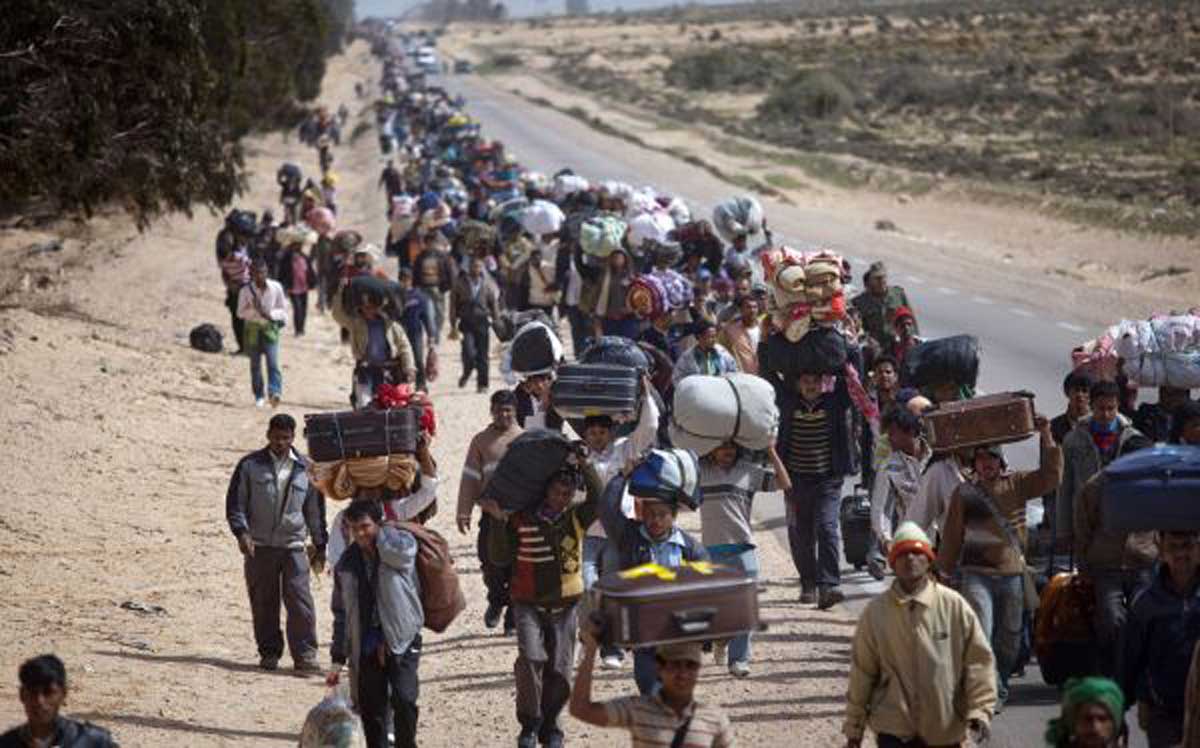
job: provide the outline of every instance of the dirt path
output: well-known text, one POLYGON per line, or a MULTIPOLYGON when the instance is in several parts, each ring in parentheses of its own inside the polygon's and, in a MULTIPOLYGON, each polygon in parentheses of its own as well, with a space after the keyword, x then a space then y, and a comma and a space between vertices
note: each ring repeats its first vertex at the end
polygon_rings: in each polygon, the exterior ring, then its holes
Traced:
MULTIPOLYGON (((239 456, 262 445, 267 413, 253 408, 244 358, 197 353, 187 346, 187 330, 204 320, 229 328, 211 248, 220 217, 165 220, 141 237, 121 218, 100 219, 72 231, 62 251, 32 254, 25 249, 42 235, 10 231, 0 250, 29 276, 0 309, 0 380, 7 396, 0 423, 9 445, 0 461, 10 489, 0 508, 0 579, 7 636, 0 650, 0 679, 12 684, 18 664, 28 656, 53 650, 66 660, 73 684, 69 710, 113 729, 124 746, 294 745, 304 714, 323 695, 321 680, 258 671, 238 552, 223 519, 223 497, 229 473, 239 456), (121 609, 126 601, 163 608, 161 615, 121 609)), ((486 397, 452 386, 461 368, 452 343, 441 350, 444 374, 433 390, 441 425, 434 451, 445 479, 436 527, 450 537, 464 576, 471 607, 448 634, 428 637, 422 666, 422 745, 461 747, 507 743, 516 735, 511 667, 515 644, 482 628, 483 589, 474 558, 474 542, 452 530, 453 504, 466 444, 486 416, 486 397)), ((793 744, 823 746, 835 743, 853 622, 840 615, 800 611, 795 602, 795 576, 783 550, 763 531, 763 611, 772 628, 757 639, 754 677, 739 682, 711 665, 703 671, 702 696, 727 706, 744 746, 789 737, 793 744)), ((340 408, 346 401, 351 360, 329 318, 316 316, 306 338, 283 340, 284 411, 293 414, 340 408)), ((376 241, 384 230, 374 137, 338 151, 343 226, 354 226, 376 241)), ((274 203, 273 170, 285 158, 315 169, 315 154, 278 136, 259 140, 249 156, 254 175, 244 206, 259 209, 274 203)), ((375 77, 376 66, 360 46, 330 64, 323 101, 352 103, 354 82, 375 77)), ((571 721, 566 730, 576 745, 627 745, 621 733, 602 732, 571 721)), ((316 585, 323 662, 327 662, 330 580, 316 585)), ((606 695, 633 692, 632 672, 601 675, 599 690, 606 695)), ((0 702, 0 726, 22 720, 14 686, 0 702)))

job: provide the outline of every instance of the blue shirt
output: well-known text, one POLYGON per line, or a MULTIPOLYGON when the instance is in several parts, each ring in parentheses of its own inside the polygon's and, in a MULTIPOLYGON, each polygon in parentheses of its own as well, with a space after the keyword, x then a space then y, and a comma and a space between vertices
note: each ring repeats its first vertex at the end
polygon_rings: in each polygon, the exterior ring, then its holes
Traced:
POLYGON ((670 534, 662 541, 654 541, 650 536, 644 525, 640 525, 639 531, 644 539, 648 541, 652 562, 667 568, 677 568, 681 566, 683 561, 683 552, 686 546, 682 532, 678 527, 673 528, 670 534))
POLYGON ((367 320, 368 336, 366 350, 366 359, 367 363, 380 364, 386 362, 391 358, 391 351, 387 336, 387 323, 382 319, 367 320))

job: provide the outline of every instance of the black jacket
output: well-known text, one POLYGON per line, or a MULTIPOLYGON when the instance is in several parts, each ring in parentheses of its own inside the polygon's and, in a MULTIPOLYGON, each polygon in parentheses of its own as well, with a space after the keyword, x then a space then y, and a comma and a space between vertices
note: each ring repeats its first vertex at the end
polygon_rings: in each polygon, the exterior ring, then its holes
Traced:
MULTIPOLYGON (((518 424, 524 429, 526 419, 534 413, 533 397, 523 387, 518 385, 513 391, 517 399, 516 416, 518 424)), ((564 420, 555 410, 551 409, 546 412, 545 428, 561 431, 564 420)))
POLYGON ((1122 637, 1123 647, 1119 670, 1119 680, 1128 706, 1142 700, 1183 719, 1187 678, 1194 648, 1200 635, 1200 589, 1193 589, 1188 595, 1180 596, 1169 583, 1166 567, 1159 565, 1153 583, 1134 598, 1122 637))
MULTIPOLYGON (((73 720, 59 716, 56 721, 56 737, 52 744, 57 748, 119 748, 117 743, 107 731, 90 723, 73 720)), ((26 724, 12 729, 0 736, 0 748, 25 748, 29 744, 26 724)))

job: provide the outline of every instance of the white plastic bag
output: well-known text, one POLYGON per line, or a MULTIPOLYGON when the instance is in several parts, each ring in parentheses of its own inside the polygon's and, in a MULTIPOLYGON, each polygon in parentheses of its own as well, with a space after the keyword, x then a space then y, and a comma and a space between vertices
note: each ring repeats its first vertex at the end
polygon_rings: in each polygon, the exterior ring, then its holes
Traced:
POLYGON ((299 744, 300 748, 367 748, 360 719, 354 712, 351 705, 347 685, 343 683, 331 689, 324 699, 311 709, 306 717, 302 730, 299 744))

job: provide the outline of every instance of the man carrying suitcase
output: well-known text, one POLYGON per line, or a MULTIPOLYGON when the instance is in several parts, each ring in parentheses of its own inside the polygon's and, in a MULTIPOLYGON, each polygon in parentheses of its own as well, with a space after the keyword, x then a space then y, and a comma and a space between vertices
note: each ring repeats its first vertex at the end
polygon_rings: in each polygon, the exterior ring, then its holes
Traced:
POLYGON ((731 748, 735 743, 729 718, 719 707, 696 701, 694 695, 702 660, 702 646, 698 643, 684 643, 660 646, 655 650, 656 662, 662 685, 658 693, 625 697, 601 703, 592 700, 592 684, 599 634, 589 623, 582 630, 584 653, 571 698, 570 713, 579 720, 598 727, 619 727, 630 731, 633 746, 669 746, 673 748, 731 748))

